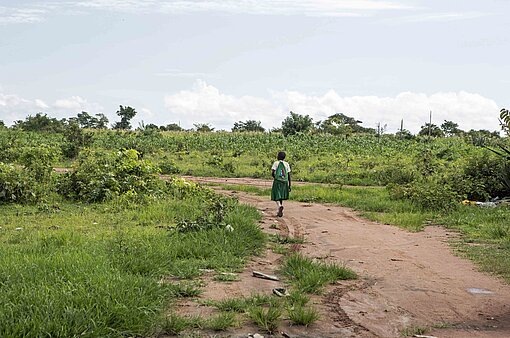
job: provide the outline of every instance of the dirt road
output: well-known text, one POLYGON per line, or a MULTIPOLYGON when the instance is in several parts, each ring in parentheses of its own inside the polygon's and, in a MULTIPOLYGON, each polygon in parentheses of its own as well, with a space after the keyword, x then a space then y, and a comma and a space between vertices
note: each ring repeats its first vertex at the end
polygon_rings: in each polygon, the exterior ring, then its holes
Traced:
MULTIPOLYGON (((261 226, 267 232, 283 232, 297 237, 304 236, 306 243, 299 248, 306 255, 320 259, 342 263, 356 271, 361 277, 359 281, 338 283, 329 287, 324 295, 314 299, 316 306, 322 310, 322 320, 307 329, 290 326, 284 322, 282 330, 294 337, 401 337, 403 331, 418 333, 421 328, 428 328, 426 335, 441 337, 510 337, 510 286, 494 277, 478 272, 472 262, 454 255, 448 243, 456 238, 457 234, 435 226, 428 226, 424 232, 410 233, 393 226, 378 224, 358 217, 354 211, 338 206, 286 202, 283 219, 275 217, 275 204, 265 197, 259 197, 241 193, 225 191, 224 193, 238 196, 241 202, 253 205, 263 212, 264 216, 261 226), (271 229, 271 224, 278 224, 279 230, 271 229)), ((251 271, 255 269, 270 273, 276 270, 280 256, 268 251, 265 257, 256 257, 241 275, 241 281, 230 284, 210 282, 203 297, 214 299, 243 295, 247 296, 254 292, 266 292, 277 286, 277 282, 265 281, 251 277, 251 271)), ((212 311, 204 307, 198 307, 193 304, 182 304, 182 311, 192 313, 212 311)), ((249 332, 257 332, 254 327, 247 326, 231 333, 235 336, 245 336, 249 332)), ((267 182, 258 180, 242 179, 245 184, 267 187, 267 182)), ((239 184, 240 179, 219 179, 223 184, 239 184)), ((200 179, 202 182, 219 183, 218 179, 200 179)))

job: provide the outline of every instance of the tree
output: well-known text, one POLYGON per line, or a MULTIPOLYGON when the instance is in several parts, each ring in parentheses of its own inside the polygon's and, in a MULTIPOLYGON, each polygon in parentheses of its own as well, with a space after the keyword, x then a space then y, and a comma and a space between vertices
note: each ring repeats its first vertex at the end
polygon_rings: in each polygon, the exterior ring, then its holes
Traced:
POLYGON ((242 122, 243 121, 235 122, 233 127, 231 132, 264 132, 265 130, 261 125, 261 121, 250 120, 246 120, 248 121, 242 122))
POLYGON ((129 106, 124 107, 120 104, 120 109, 115 113, 122 118, 120 122, 116 122, 114 126, 112 127, 115 129, 131 129, 131 125, 130 121, 137 113, 134 108, 133 108, 129 106))
POLYGON ((463 131, 458 128, 458 124, 452 121, 449 121, 445 120, 443 124, 442 124, 440 128, 447 137, 456 136, 460 135, 462 132, 463 131))
POLYGON ((96 114, 95 114, 97 121, 95 127, 95 129, 107 129, 108 124, 109 120, 108 119, 104 114, 100 113, 96 114))
POLYGON ((160 130, 165 131, 182 131, 183 129, 183 128, 179 126, 179 125, 175 123, 170 123, 172 124, 168 124, 165 126, 160 126, 160 130))
POLYGON ((435 124, 427 123, 426 124, 422 126, 420 132, 417 134, 420 136, 425 136, 438 137, 442 137, 445 135, 444 134, 440 127, 436 126, 435 124))
POLYGON ((362 121, 357 120, 342 113, 336 113, 336 114, 329 116, 325 121, 317 123, 317 126, 321 132, 323 132, 335 135, 349 135, 352 133, 373 133, 376 131, 371 128, 366 128, 361 126, 362 121))
POLYGON ((207 123, 195 123, 194 126, 197 132, 210 132, 214 131, 214 128, 212 127, 207 123))
POLYGON ((59 120, 55 118, 48 117, 47 114, 37 113, 35 116, 29 115, 24 121, 20 120, 14 122, 14 128, 18 128, 27 131, 57 132, 62 132, 65 127, 65 119, 59 120))
POLYGON ((297 114, 291 111, 289 116, 282 122, 282 132, 284 136, 293 135, 301 132, 302 133, 308 132, 313 126, 313 121, 311 117, 307 115, 305 116, 297 114))

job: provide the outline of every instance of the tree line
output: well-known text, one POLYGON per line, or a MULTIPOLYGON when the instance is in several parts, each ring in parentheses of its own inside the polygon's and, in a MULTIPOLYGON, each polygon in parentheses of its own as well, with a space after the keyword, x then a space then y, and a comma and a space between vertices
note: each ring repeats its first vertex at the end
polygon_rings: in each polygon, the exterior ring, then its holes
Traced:
MULTIPOLYGON (((386 125, 377 124, 377 128, 369 128, 361 126, 363 122, 342 113, 336 113, 321 121, 314 122, 310 115, 302 115, 292 112, 283 120, 280 127, 267 130, 271 132, 280 132, 286 136, 301 133, 324 133, 348 137, 353 134, 371 134, 380 136, 386 132, 386 125)), ((15 121, 12 128, 28 131, 57 132, 64 133, 68 128, 95 129, 109 129, 109 120, 105 115, 100 113, 94 115, 84 111, 73 117, 61 119, 54 118, 42 113, 38 113, 34 116, 30 115, 23 120, 15 121)), ((463 136, 484 137, 499 137, 499 131, 490 131, 482 129, 465 131, 460 129, 458 124, 452 121, 446 120, 439 126, 430 122, 423 124, 416 136, 443 137, 463 136)), ((115 130, 132 130, 131 120, 138 114, 133 107, 120 105, 116 113, 121 119, 113 123, 110 127, 115 130)), ((231 132, 266 132, 260 121, 252 120, 234 122, 231 132)), ((142 121, 139 125, 138 130, 178 131, 186 130, 176 123, 158 126, 152 123, 146 124, 142 121)), ((506 109, 502 109, 500 113, 500 124, 505 134, 510 135, 510 112, 506 109)), ((195 123, 191 131, 206 132, 212 132, 215 128, 207 123, 195 123)), ((404 128, 402 119, 400 128, 394 135, 404 139, 409 139, 415 137, 410 131, 404 128)), ((0 120, 0 127, 5 127, 4 123, 0 120)))

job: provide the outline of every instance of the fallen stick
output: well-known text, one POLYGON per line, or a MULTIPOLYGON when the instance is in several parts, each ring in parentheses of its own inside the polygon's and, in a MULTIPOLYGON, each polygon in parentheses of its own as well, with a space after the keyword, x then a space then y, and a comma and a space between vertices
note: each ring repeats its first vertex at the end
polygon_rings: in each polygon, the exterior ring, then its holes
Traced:
POLYGON ((253 277, 254 277, 271 280, 275 281, 279 281, 279 278, 273 275, 270 275, 262 273, 257 271, 252 271, 253 277))

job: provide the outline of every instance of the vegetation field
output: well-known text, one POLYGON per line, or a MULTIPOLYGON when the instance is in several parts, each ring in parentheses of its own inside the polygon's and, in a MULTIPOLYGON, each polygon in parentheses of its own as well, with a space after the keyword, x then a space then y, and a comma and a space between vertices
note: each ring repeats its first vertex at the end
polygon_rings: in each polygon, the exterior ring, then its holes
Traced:
MULTIPOLYGON (((438 224, 458 230, 462 234, 455 248, 478 263, 483 270, 502 276, 510 283, 510 210, 504 198, 510 195, 510 176, 507 138, 478 138, 474 135, 445 137, 405 137, 380 133, 334 134, 320 131, 301 133, 161 131, 151 128, 134 131, 85 129, 69 123, 60 130, 32 131, 21 128, 0 128, 0 298, 0 337, 82 336, 91 337, 145 336, 176 332, 194 325, 213 329, 233 324, 231 314, 209 320, 185 321, 168 311, 176 298, 198 295, 204 286, 194 280, 205 269, 214 269, 220 279, 228 278, 220 273, 240 271, 249 256, 260 252, 267 240, 256 224, 260 216, 254 208, 240 205, 236 200, 220 197, 207 188, 179 179, 177 175, 268 178, 277 151, 286 150, 292 169, 292 180, 322 183, 318 185, 293 186, 291 198, 299 201, 341 204, 358 210, 367 218, 417 231, 430 224, 438 224), (53 167, 71 168, 68 173, 55 173, 53 167), (160 173, 174 175, 168 182, 158 178, 160 173), (474 201, 483 202, 486 209, 475 205, 474 201)), ((291 264, 314 273, 304 279, 309 281, 328 270, 333 280, 345 272, 334 266, 317 268, 303 257, 292 257, 282 269, 299 292, 315 292, 315 286, 303 285, 291 264)), ((240 300, 249 318, 266 326, 270 317, 279 318, 282 314, 246 305, 249 300, 240 300)), ((304 323, 312 323, 318 314, 300 306, 291 316, 304 323)), ((229 187, 266 195, 269 191, 251 187, 229 187)))

